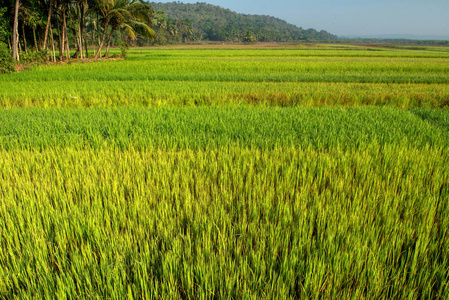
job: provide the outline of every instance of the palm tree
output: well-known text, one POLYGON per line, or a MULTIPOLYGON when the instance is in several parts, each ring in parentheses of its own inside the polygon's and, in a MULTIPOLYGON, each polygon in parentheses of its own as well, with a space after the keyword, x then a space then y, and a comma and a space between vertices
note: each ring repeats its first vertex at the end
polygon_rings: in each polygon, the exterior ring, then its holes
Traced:
POLYGON ((34 43, 36 51, 38 51, 38 48, 36 36, 36 30, 37 26, 41 26, 44 23, 40 14, 39 10, 31 6, 27 6, 22 2, 19 6, 19 19, 21 19, 22 29, 22 37, 24 45, 24 49, 25 53, 28 53, 27 48, 26 36, 25 31, 25 26, 32 27, 34 43))
POLYGON ((121 28, 125 29, 131 37, 135 37, 135 33, 142 33, 150 36, 154 36, 154 31, 149 26, 152 20, 151 16, 154 12, 152 8, 148 3, 144 3, 138 0, 95 0, 95 10, 103 18, 103 35, 97 52, 95 58, 101 55, 101 50, 104 44, 107 33, 108 26, 112 24, 112 28, 109 34, 107 45, 108 43, 107 53, 109 48, 111 36, 116 29, 121 28))
MULTIPOLYGON (((127 19, 127 20, 120 18, 115 17, 111 19, 112 28, 109 34, 107 44, 107 48, 104 57, 108 58, 110 43, 112 35, 118 28, 124 31, 131 39, 135 40, 138 34, 150 38, 156 38, 155 34, 153 30, 150 26, 152 25, 152 19, 148 18, 143 14, 140 18, 138 15, 131 13, 131 18, 127 19)), ((134 7, 130 10, 137 10, 139 7, 134 7)), ((148 3, 137 2, 146 6, 148 3)))

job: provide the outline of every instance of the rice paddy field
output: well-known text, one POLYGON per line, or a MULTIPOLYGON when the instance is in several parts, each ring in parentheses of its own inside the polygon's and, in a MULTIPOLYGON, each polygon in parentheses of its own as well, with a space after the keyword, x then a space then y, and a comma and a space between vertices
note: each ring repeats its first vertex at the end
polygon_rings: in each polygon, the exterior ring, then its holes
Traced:
POLYGON ((65 299, 374 299, 445 299, 449 298, 449 47, 442 47, 323 45, 182 46, 130 49, 128 60, 36 66, 25 72, 0 75, 0 299, 60 298, 65 299))

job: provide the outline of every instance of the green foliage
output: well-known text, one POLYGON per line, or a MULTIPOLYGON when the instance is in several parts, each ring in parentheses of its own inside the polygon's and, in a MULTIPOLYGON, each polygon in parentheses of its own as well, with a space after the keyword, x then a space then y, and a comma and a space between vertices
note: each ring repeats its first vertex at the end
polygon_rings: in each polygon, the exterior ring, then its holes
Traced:
POLYGON ((257 42, 257 38, 253 33, 248 31, 245 35, 242 40, 243 42, 249 44, 253 44, 257 42))
POLYGON ((153 17, 154 28, 157 38, 156 40, 139 39, 138 45, 161 44, 175 44, 198 40, 199 36, 195 32, 193 28, 190 20, 186 19, 179 19, 167 18, 166 14, 162 11, 158 11, 153 17))
POLYGON ((5 6, 4 8, 0 8, 0 44, 3 43, 5 43, 7 39, 11 34, 11 33, 8 29, 9 25, 5 16, 7 9, 5 6))
POLYGON ((318 41, 335 41, 337 37, 325 31, 317 31, 313 29, 304 30, 277 18, 267 16, 249 15, 239 14, 230 10, 204 3, 188 4, 177 2, 169 3, 151 3, 155 11, 165 12, 168 19, 181 20, 190 20, 192 28, 191 35, 197 40, 224 41, 243 41, 247 32, 253 32, 259 41, 270 42, 303 41, 309 40, 318 41))
POLYGON ((318 150, 337 149, 345 150, 362 148, 371 143, 382 145, 395 144, 422 149, 429 145, 435 148, 449 148, 449 132, 439 124, 446 122, 449 115, 448 109, 430 119, 420 115, 420 110, 411 112, 399 109, 366 107, 341 109, 325 108, 270 108, 272 109, 204 107, 200 108, 147 109, 128 108, 79 110, 38 109, 20 110, 7 110, 0 112, 0 118, 2 125, 0 129, 0 147, 11 150, 16 149, 35 149, 69 147, 78 149, 112 147, 142 149, 153 147, 165 149, 207 149, 216 147, 239 146, 245 148, 272 149, 283 147, 313 148, 318 150))
POLYGON ((127 54, 129 47, 128 43, 127 43, 123 41, 119 43, 119 47, 121 52, 121 56, 124 60, 125 59, 127 58, 127 54))
POLYGON ((43 64, 47 62, 48 60, 48 51, 46 50, 42 50, 38 51, 31 51, 27 53, 29 54, 23 53, 20 58, 22 63, 38 63, 43 64))
POLYGON ((15 71, 13 59, 12 61, 12 55, 6 45, 0 42, 0 74, 7 73, 9 73, 15 71))

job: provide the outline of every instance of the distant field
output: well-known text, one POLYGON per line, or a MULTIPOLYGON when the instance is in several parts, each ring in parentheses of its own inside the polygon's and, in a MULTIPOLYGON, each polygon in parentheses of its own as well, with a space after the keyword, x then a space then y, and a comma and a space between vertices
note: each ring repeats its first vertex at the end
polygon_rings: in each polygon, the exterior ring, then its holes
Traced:
POLYGON ((239 105, 244 103, 282 106, 351 105, 386 105, 400 107, 445 107, 449 105, 449 52, 447 47, 424 48, 419 50, 375 48, 325 45, 320 47, 314 46, 300 46, 285 48, 170 48, 156 48, 132 49, 129 54, 129 60, 92 63, 76 63, 65 65, 35 67, 33 71, 1 76, 3 83, 0 87, 0 107, 71 107, 152 106, 239 105))
POLYGON ((131 49, 127 60, 34 67, 31 71, 0 76, 0 298, 43 298, 160 299, 212 298, 439 299, 449 298, 449 47, 401 47, 338 45, 265 45, 256 46, 185 46, 131 49))

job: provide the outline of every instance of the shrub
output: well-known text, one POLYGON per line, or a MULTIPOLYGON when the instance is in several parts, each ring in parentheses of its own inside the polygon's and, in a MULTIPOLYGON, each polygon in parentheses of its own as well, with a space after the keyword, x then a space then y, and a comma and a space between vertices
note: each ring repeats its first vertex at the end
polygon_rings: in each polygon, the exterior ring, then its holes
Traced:
POLYGON ((12 61, 12 55, 6 45, 2 43, 0 43, 0 74, 7 73, 9 73, 15 71, 13 59, 12 61))
POLYGON ((121 51, 121 57, 124 59, 126 59, 127 55, 127 50, 128 52, 129 47, 128 43, 127 43, 123 41, 119 43, 119 47, 121 51))
POLYGON ((48 59, 48 51, 46 50, 41 50, 36 52, 34 51, 27 54, 22 54, 21 59, 22 62, 27 63, 37 62, 38 63, 46 63, 48 59))

